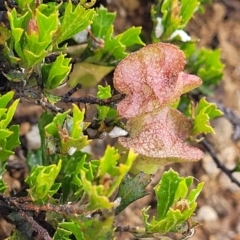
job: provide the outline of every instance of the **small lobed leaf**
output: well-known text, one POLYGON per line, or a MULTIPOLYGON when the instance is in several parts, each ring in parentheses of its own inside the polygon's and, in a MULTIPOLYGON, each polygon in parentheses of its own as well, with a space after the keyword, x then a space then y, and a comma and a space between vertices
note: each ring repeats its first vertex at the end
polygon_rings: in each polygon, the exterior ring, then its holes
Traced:
POLYGON ((61 53, 54 62, 50 64, 46 64, 42 67, 42 71, 45 87, 45 88, 50 90, 58 87, 65 79, 69 73, 71 69, 71 65, 70 63, 71 59, 70 58, 66 58, 64 57, 65 55, 61 53))
POLYGON ((100 8, 96 9, 96 13, 93 19, 93 22, 91 26, 91 30, 95 37, 100 38, 105 38, 107 31, 109 30, 113 23, 115 19, 116 15, 116 13, 111 13, 105 8, 101 6, 100 8))
POLYGON ((43 203, 45 203, 48 199, 52 195, 57 192, 60 187, 60 183, 54 183, 56 178, 60 171, 62 161, 60 160, 57 165, 54 164, 46 166, 40 166, 38 165, 34 168, 32 170, 29 175, 25 181, 29 184, 29 194, 31 198, 34 202, 43 203))
POLYGON ((113 175, 111 176, 116 176, 120 174, 119 168, 117 165, 118 161, 120 157, 118 150, 113 147, 108 146, 105 151, 104 155, 100 160, 99 159, 100 163, 98 174, 99 177, 103 177, 106 173, 113 175))
POLYGON ((77 240, 100 239, 98 240, 112 239, 114 233, 113 232, 113 217, 111 216, 107 216, 103 218, 105 219, 91 218, 92 219, 82 217, 78 220, 73 220, 61 223, 59 223, 58 227, 55 233, 53 238, 54 240, 63 239, 70 240, 70 234, 74 235, 74 236, 77 240))
POLYGON ((195 115, 193 122, 193 126, 192 135, 195 136, 202 133, 208 134, 206 133, 214 133, 214 129, 212 128, 210 124, 210 120, 223 115, 223 113, 218 109, 217 108, 216 104, 208 102, 204 96, 199 102, 197 106, 194 111, 194 115, 195 115))
POLYGON ((145 44, 141 39, 139 36, 141 33, 141 27, 134 27, 134 26, 128 29, 124 32, 116 36, 117 40, 118 38, 120 42, 127 47, 137 44, 141 45, 145 45, 145 44))
POLYGON ((97 97, 101 99, 106 99, 111 97, 112 96, 111 91, 111 86, 109 85, 105 87, 104 87, 100 85, 98 85, 98 88, 97 97))
POLYGON ((73 5, 71 1, 66 3, 65 2, 66 6, 64 16, 60 19, 61 23, 60 28, 58 32, 55 40, 57 43, 61 43, 65 40, 70 38, 79 32, 85 29, 91 24, 95 11, 92 9, 87 9, 87 10, 79 4, 76 6, 73 5))
POLYGON ((93 22, 91 26, 91 30, 94 36, 97 40, 93 40, 93 41, 90 47, 94 49, 93 51, 91 50, 93 54, 87 58, 87 61, 100 64, 105 65, 106 63, 110 65, 115 65, 115 62, 121 60, 128 55, 126 48, 132 46, 136 44, 144 45, 139 36, 140 34, 141 28, 137 28, 133 27, 127 30, 123 33, 116 36, 114 36, 114 31, 113 22, 115 18, 115 13, 109 13, 106 8, 101 7, 96 10, 97 15, 93 18, 93 22), (97 42, 97 41, 102 42, 102 45, 97 42))
POLYGON ((16 9, 15 8, 11 11, 12 12, 8 11, 8 17, 10 24, 11 29, 12 37, 14 41, 14 48, 16 52, 21 59, 23 62, 24 60, 24 56, 22 51, 23 35, 25 26, 25 22, 27 18, 30 13, 28 12, 27 12, 23 15, 19 17, 18 16, 16 9))
POLYGON ((85 171, 81 170, 80 171, 82 186, 84 191, 89 197, 88 207, 86 207, 90 210, 107 209, 114 207, 114 203, 110 201, 106 195, 105 196, 104 186, 102 185, 96 185, 92 184, 92 182, 87 179, 85 171))
POLYGON ((54 35, 58 28, 58 13, 56 10, 51 14, 48 16, 44 14, 38 9, 36 9, 36 17, 39 30, 39 42, 44 42, 46 48, 52 41, 52 39, 54 35))
POLYGON ((105 182, 105 180, 106 176, 110 176, 112 182, 110 185, 106 184, 105 188, 105 192, 106 196, 111 196, 120 184, 125 175, 126 175, 132 166, 133 163, 136 158, 137 155, 131 150, 129 152, 127 156, 127 158, 124 164, 123 163, 119 163, 120 157, 118 150, 113 147, 108 146, 105 151, 104 155, 99 161, 99 166, 97 176, 100 178, 100 182, 105 182))
MULTIPOLYGON (((60 128, 62 127, 64 122, 66 118, 66 117, 70 111, 69 109, 68 111, 67 111, 63 113, 59 113, 53 118, 52 122, 51 122, 45 126, 45 132, 50 136, 56 137, 60 128)), ((50 119, 51 115, 49 118, 50 119)))

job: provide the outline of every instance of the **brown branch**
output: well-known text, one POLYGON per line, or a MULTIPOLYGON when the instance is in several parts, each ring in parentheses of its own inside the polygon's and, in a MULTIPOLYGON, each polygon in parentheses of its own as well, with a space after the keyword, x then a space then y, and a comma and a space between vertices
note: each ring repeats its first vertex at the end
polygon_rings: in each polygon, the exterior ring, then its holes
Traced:
POLYGON ((217 166, 219 168, 227 175, 229 179, 239 187, 240 187, 240 183, 233 175, 232 176, 233 172, 227 168, 226 167, 224 164, 222 164, 218 157, 216 155, 214 151, 208 142, 205 139, 201 142, 205 148, 209 153, 217 166))
POLYGON ((81 84, 78 84, 70 90, 65 94, 61 97, 64 98, 69 98, 69 97, 80 89, 81 89, 82 85, 81 87, 81 84))
POLYGON ((30 216, 25 212, 21 210, 19 211, 19 215, 25 219, 30 225, 34 231, 38 233, 44 240, 52 240, 52 239, 49 235, 47 231, 34 220, 33 217, 30 216))
POLYGON ((38 205, 34 204, 31 202, 26 202, 27 198, 21 198, 7 197, 1 194, 0 195, 0 200, 1 200, 9 205, 15 207, 17 210, 38 212, 44 211, 42 212, 48 212, 50 211, 68 215, 71 214, 85 214, 87 215, 92 213, 92 211, 90 211, 86 210, 86 205, 73 204, 59 205, 46 204, 42 205, 38 205))
POLYGON ((97 104, 101 106, 105 105, 106 106, 115 106, 115 104, 122 100, 125 96, 124 94, 118 94, 110 98, 106 99, 101 99, 91 96, 82 97, 78 98, 71 98, 63 96, 61 98, 60 102, 71 103, 76 103, 93 104, 97 104))
POLYGON ((128 232, 134 234, 132 235, 136 234, 141 235, 141 237, 149 236, 149 234, 147 233, 145 228, 141 227, 132 227, 128 225, 126 226, 118 226, 115 228, 115 232, 128 232))

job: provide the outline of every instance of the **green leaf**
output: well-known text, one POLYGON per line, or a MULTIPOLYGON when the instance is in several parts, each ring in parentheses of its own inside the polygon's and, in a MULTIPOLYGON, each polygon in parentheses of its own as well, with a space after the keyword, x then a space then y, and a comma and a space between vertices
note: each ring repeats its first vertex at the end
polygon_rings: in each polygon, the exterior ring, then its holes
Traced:
POLYGON ((7 185, 6 184, 3 180, 4 179, 0 179, 0 193, 5 193, 6 189, 7 189, 7 185))
POLYGON ((198 76, 203 79, 204 83, 208 85, 208 86, 213 84, 215 85, 221 80, 223 73, 224 65, 221 61, 221 53, 219 49, 215 50, 211 50, 202 48, 199 54, 198 59, 198 64, 200 65, 198 69, 198 76))
POLYGON ((223 115, 223 113, 218 109, 217 108, 216 104, 208 102, 204 96, 199 102, 197 106, 194 111, 195 119, 194 117, 193 126, 192 135, 195 136, 202 133, 208 134, 206 133, 214 133, 214 129, 212 128, 210 124, 210 120, 223 115))
POLYGON ((41 165, 48 165, 49 163, 49 158, 48 149, 46 148, 47 144, 47 141, 45 133, 45 128, 48 124, 52 123, 53 119, 54 119, 54 115, 53 114, 46 111, 47 112, 42 113, 42 114, 39 119, 38 126, 41 140, 41 144, 42 158, 43 164, 41 165))
POLYGON ((44 92, 44 94, 49 102, 52 104, 54 104, 61 100, 61 97, 54 95, 48 92, 44 92))
POLYGON ((58 239, 66 240, 70 240, 69 236, 73 233, 72 232, 62 228, 57 228, 56 232, 54 233, 53 240, 60 240, 58 239))
POLYGON ((55 234, 54 235, 54 240, 63 239, 68 239, 70 240, 70 238, 63 238, 63 236, 67 237, 67 232, 70 235, 69 233, 72 233, 77 240, 85 240, 96 239, 100 240, 113 239, 114 234, 113 231, 113 217, 111 216, 107 216, 102 219, 94 218, 89 219, 81 217, 78 221, 74 220, 66 222, 60 223, 55 234))
POLYGON ((79 4, 75 7, 72 3, 73 2, 68 2, 67 4, 66 2, 66 7, 65 12, 61 20, 61 25, 58 33, 55 40, 58 43, 60 43, 67 39, 71 38, 72 36, 85 29, 91 24, 95 11, 92 9, 87 9, 87 10, 79 4))
POLYGON ((5 139, 9 137, 13 132, 8 130, 2 129, 0 129, 0 139, 5 139))
POLYGON ((21 9, 23 10, 24 9, 28 6, 26 5, 30 5, 34 0, 16 0, 17 6, 21 9))
POLYGON ((132 150, 129 151, 126 162, 124 164, 120 164, 117 166, 118 161, 120 157, 117 150, 112 147, 108 146, 103 157, 99 160, 100 162, 98 173, 98 177, 100 177, 100 179, 104 180, 105 176, 109 174, 111 176, 115 178, 115 179, 108 190, 107 188, 106 194, 107 196, 111 196, 116 189, 120 184, 125 175, 126 175, 131 168, 133 163, 137 156, 132 150))
POLYGON ((111 91, 111 86, 109 85, 105 87, 101 86, 103 85, 98 85, 98 88, 97 97, 101 99, 106 99, 111 97, 112 96, 111 91))
MULTIPOLYGON (((83 192, 82 183, 80 177, 80 171, 81 169, 85 171, 85 172, 92 171, 90 170, 91 166, 91 163, 87 164, 88 163, 85 163, 86 158, 86 154, 85 154, 81 152, 76 152, 74 155, 70 156, 63 157, 63 166, 61 170, 61 174, 63 174, 62 183, 62 195, 63 193, 62 199, 63 203, 65 203, 69 201, 77 201, 82 196, 83 192)), ((89 177, 89 179, 93 179, 93 177, 89 177)))
POLYGON ((81 111, 74 103, 73 106, 73 118, 69 116, 68 115, 66 119, 63 127, 61 129, 59 126, 58 136, 59 134, 60 142, 60 153, 64 155, 67 154, 71 155, 76 151, 78 151, 90 143, 89 139, 88 141, 88 136, 83 134, 83 129, 84 131, 87 125, 83 122, 84 116, 84 111, 81 111))
POLYGON ((116 13, 111 13, 107 11, 107 9, 101 6, 101 7, 96 10, 96 13, 93 19, 93 22, 91 26, 91 30, 93 34, 96 38, 103 38, 103 40, 106 36, 107 31, 108 32, 112 25, 115 19, 116 15, 116 13))
POLYGON ((118 161, 117 161, 120 157, 119 153, 118 155, 118 150, 112 147, 108 146, 103 157, 99 160, 100 162, 100 164, 98 174, 99 177, 103 177, 104 175, 108 173, 112 175, 112 176, 116 176, 120 174, 119 168, 117 165, 118 161))
POLYGON ((186 182, 186 179, 184 179, 180 181, 177 189, 175 193, 175 196, 174 201, 178 201, 180 199, 185 199, 188 193, 188 187, 189 187, 186 182))
MULTIPOLYGON (((162 20, 163 32, 161 36, 161 39, 169 39, 169 38, 174 31, 179 29, 183 29, 191 18, 196 10, 198 5, 199 5, 199 1, 197 0, 190 1, 186 0, 180 0, 182 1, 174 0, 165 0, 162 4, 161 9, 161 11, 158 4, 152 11, 152 16, 153 20, 160 15, 159 10, 160 10, 162 14, 162 20)), ((154 30, 156 28, 157 24, 157 22, 155 22, 154 30)))
POLYGON ((161 180, 157 186, 155 188, 156 195, 158 200, 157 209, 158 216, 158 220, 160 220, 164 218, 168 211, 170 206, 174 203, 175 194, 178 188, 178 186, 182 178, 179 177, 178 173, 177 173, 171 169, 167 172, 163 172, 165 173, 163 174, 161 180))
POLYGON ((48 48, 51 47, 52 39, 54 35, 58 28, 58 13, 56 9, 54 13, 53 13, 48 16, 44 15, 45 14, 41 13, 39 9, 36 9, 35 13, 29 21, 29 26, 33 21, 36 25, 36 29, 32 30, 32 32, 29 31, 25 33, 25 45, 23 49, 23 51, 27 64, 28 67, 35 65, 43 60, 46 56, 48 52, 48 48))
POLYGON ((163 2, 161 9, 162 15, 163 13, 162 19, 162 23, 164 30, 163 34, 162 34, 161 38, 166 39, 168 39, 173 32, 177 29, 178 29, 181 24, 181 17, 179 13, 181 8, 179 3, 178 5, 178 0, 167 0, 163 2))
POLYGON ((13 132, 12 133, 11 136, 7 139, 6 148, 10 150, 11 150, 16 147, 20 145, 21 141, 20 143, 19 134, 19 125, 14 125, 10 126, 9 130, 13 132))
POLYGON ((134 27, 134 26, 128 29, 124 32, 123 33, 116 36, 117 40, 118 38, 120 42, 127 47, 137 44, 142 45, 144 46, 145 44, 141 39, 139 36, 141 33, 141 27, 134 27))
POLYGON ((113 207, 114 205, 114 203, 110 202, 110 201, 107 196, 105 196, 104 186, 102 185, 92 185, 92 182, 88 180, 87 180, 85 171, 81 170, 80 171, 81 179, 84 192, 89 196, 89 200, 88 207, 86 207, 90 210, 105 209, 109 209, 113 207))
POLYGON ((191 204, 197 200, 197 198, 202 190, 204 185, 203 181, 202 183, 200 183, 198 184, 196 189, 192 189, 189 194, 188 198, 187 198, 190 204, 191 204))
POLYGON ((111 66, 103 66, 86 62, 75 63, 73 70, 70 75, 69 84, 69 86, 73 87, 74 86, 78 83, 81 83, 83 87, 90 87, 95 86, 109 73, 115 68, 111 66))
MULTIPOLYGON (((38 9, 36 9, 36 17, 38 25, 39 31, 39 42, 44 42, 45 46, 45 49, 52 41, 52 39, 58 28, 58 13, 56 10, 51 14, 48 16, 47 16, 44 14, 38 9)), ((48 7, 47 4, 46 6, 48 7)))
MULTIPOLYGON (((0 180, 0 193, 5 193, 6 189, 7 189, 7 185, 6 184, 2 178, 3 177, 1 177, 0 180)), ((0 161, 0 176, 1 176, 3 176, 3 175, 5 171, 6 162, 2 163, 4 162, 0 161)))
POLYGON ((25 66, 27 67, 31 67, 42 61, 47 54, 47 51, 45 51, 45 45, 47 45, 43 42, 39 43, 38 40, 38 36, 34 33, 29 36, 26 33, 26 38, 27 44, 24 48, 23 51, 25 62, 26 62, 25 66))
POLYGON ((104 120, 107 116, 110 109, 110 107, 106 106, 102 106, 96 105, 98 111, 97 118, 100 120, 104 120))
POLYGON ((46 64, 42 67, 42 71, 45 87, 45 88, 50 90, 58 87, 65 79, 69 73, 71 69, 71 67, 70 63, 71 59, 69 58, 64 58, 64 56, 66 56, 61 53, 54 62, 50 64, 46 64))
POLYGON ((70 111, 69 109, 68 111, 67 111, 63 113, 59 113, 53 118, 52 122, 45 126, 45 130, 46 132, 49 136, 58 137, 58 132, 60 128, 62 128, 64 121, 66 118, 66 117, 70 111))
POLYGON ((197 7, 199 6, 200 2, 199 0, 190 0, 192 1, 185 0, 181 0, 181 9, 180 14, 182 19, 181 20, 181 28, 185 27, 186 25, 193 16, 195 11, 196 11, 197 7))
POLYGON ((34 151, 28 152, 27 158, 27 162, 29 169, 30 172, 36 165, 41 165, 39 166, 43 165, 42 152, 42 151, 43 150, 39 149, 34 151))
POLYGON ((20 99, 18 99, 14 101, 10 107, 9 107, 4 120, 3 118, 0 122, 0 128, 6 128, 11 121, 13 117, 15 112, 20 99))
POLYGON ((15 8, 10 12, 8 10, 8 17, 10 24, 12 36, 14 40, 14 48, 19 57, 24 61, 24 56, 22 50, 23 39, 23 35, 25 27, 25 22, 27 18, 32 13, 28 12, 27 12, 23 15, 19 17, 18 16, 18 15, 15 8))
POLYGON ((136 176, 132 177, 130 175, 126 175, 120 185, 119 190, 117 197, 121 199, 120 204, 115 210, 115 214, 117 215, 129 205, 133 202, 149 194, 146 190, 146 186, 150 183, 151 179, 152 176, 144 173, 145 172, 139 172, 136 176))
POLYGON ((14 95, 14 91, 10 91, 5 94, 1 96, 0 97, 0 108, 5 108, 7 105, 12 99, 14 95))
MULTIPOLYGON (((82 231, 78 231, 80 230, 79 227, 80 224, 76 223, 78 222, 62 222, 64 223, 60 223, 59 226, 64 229, 65 229, 71 233, 75 236, 76 240, 84 240, 84 233, 82 231)), ((56 239, 58 238, 53 238, 56 239)))
POLYGON ((28 191, 31 198, 34 202, 41 203, 45 203, 48 199, 51 196, 57 192, 60 186, 60 184, 54 184, 56 178, 60 171, 62 162, 63 161, 59 160, 58 165, 52 164, 54 165, 44 166, 35 166, 30 173, 25 182, 29 184, 29 189, 28 191))
POLYGON ((1 162, 5 161, 8 157, 14 154, 14 152, 8 149, 7 149, 6 145, 7 147, 7 140, 5 139, 0 139, 0 162, 1 162))

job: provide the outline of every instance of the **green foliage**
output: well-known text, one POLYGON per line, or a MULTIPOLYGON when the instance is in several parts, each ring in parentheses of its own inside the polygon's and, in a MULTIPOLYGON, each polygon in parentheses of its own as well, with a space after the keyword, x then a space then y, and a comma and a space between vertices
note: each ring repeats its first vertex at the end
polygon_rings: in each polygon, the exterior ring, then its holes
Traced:
POLYGON ((63 15, 64 16, 60 18, 61 27, 60 27, 56 37, 55 40, 58 43, 60 43, 67 39, 71 38, 72 36, 85 29, 89 26, 92 21, 94 14, 95 13, 93 9, 89 9, 87 10, 79 4, 75 7, 71 2, 67 2, 69 3, 66 3, 65 11, 63 15))
MULTIPOLYGON (((112 96, 111 92, 111 88, 110 85, 109 85, 105 87, 104 87, 100 85, 98 87, 97 97, 100 99, 106 99, 111 97, 112 96)), ((98 113, 98 119, 104 120, 107 116, 110 110, 110 107, 106 106, 101 106, 97 105, 98 113)))
POLYGON ((111 217, 106 217, 102 219, 89 219, 85 218, 78 221, 64 222, 59 224, 59 226, 56 231, 53 238, 54 240, 63 239, 70 239, 69 236, 73 234, 77 240, 94 239, 101 239, 99 240, 112 239, 113 237, 113 218, 111 217))
POLYGON ((203 80, 203 84, 199 87, 199 91, 206 95, 210 94, 212 91, 213 87, 217 85, 221 79, 223 75, 224 64, 221 61, 221 59, 220 50, 211 50, 203 48, 199 49, 197 49, 196 44, 192 43, 186 43, 181 45, 181 47, 184 52, 185 53, 188 60, 187 65, 188 70, 192 73, 197 75, 198 76, 203 80))
POLYGON ((149 220, 149 216, 147 213, 148 208, 143 211, 143 215, 146 232, 151 233, 156 233, 165 234, 169 232, 182 232, 186 231, 187 225, 187 221, 190 220, 190 227, 192 226, 191 221, 191 217, 193 213, 197 206, 196 200, 203 187, 203 183, 199 183, 196 189, 188 190, 193 181, 193 177, 188 177, 184 178, 179 176, 176 172, 171 169, 169 171, 164 173, 159 183, 155 188, 155 192, 158 200, 157 209, 157 217, 154 216, 150 222, 149 220))
POLYGON ((93 184, 93 176, 88 174, 89 173, 88 169, 84 168, 80 170, 80 176, 82 183, 83 189, 89 197, 88 210, 95 210, 104 208, 109 209, 113 207, 114 203, 109 201, 108 196, 109 198, 120 184, 122 180, 127 173, 131 167, 134 160, 135 160, 136 155, 132 152, 130 150, 127 160, 125 164, 120 164, 117 166, 118 161, 120 157, 117 150, 112 147, 107 147, 104 156, 99 160, 99 164, 96 177, 94 177, 98 179, 98 184, 93 184))
POLYGON ((46 138, 45 140, 49 154, 59 153, 63 155, 67 154, 72 155, 75 151, 79 151, 89 143, 88 138, 83 133, 87 125, 83 121, 84 115, 84 111, 82 111, 75 105, 73 105, 73 117, 68 115, 69 111, 63 113, 59 113, 53 117, 52 122, 45 126, 46 138))
POLYGON ((30 196, 32 200, 33 201, 37 203, 46 203, 52 195, 56 193, 61 185, 58 183, 54 183, 57 176, 58 175, 61 168, 61 160, 60 160, 57 165, 42 166, 38 166, 38 165, 34 167, 25 181, 29 184, 29 189, 28 191, 30 196))
MULTIPOLYGON (((1 96, 0 97, 0 172, 0 176, 4 173, 5 169, 5 166, 7 158, 13 154, 14 154, 13 149, 20 144, 19 137, 19 126, 16 125, 8 126, 10 123, 14 115, 16 109, 19 102, 19 99, 15 100, 10 106, 9 104, 12 99, 14 95, 14 91, 11 91, 1 96)), ((5 191, 7 187, 4 182, 4 180, 0 177, 0 191, 1 193, 5 192, 5 191)))
POLYGON ((216 104, 212 103, 210 103, 204 98, 202 98, 199 102, 197 106, 194 111, 194 115, 195 115, 193 123, 193 128, 192 133, 193 135, 197 135, 201 133, 206 133, 204 134, 210 133, 214 133, 214 129, 212 128, 209 121, 224 114, 218 109, 217 108, 216 104))
POLYGON ((90 43, 89 47, 95 49, 92 51, 93 56, 89 56, 87 59, 88 62, 99 64, 111 64, 122 59, 128 55, 126 48, 136 44, 140 45, 144 45, 139 36, 141 31, 141 27, 133 27, 129 29, 123 33, 113 37, 113 24, 115 17, 116 13, 109 13, 105 7, 101 7, 96 10, 96 14, 93 19, 93 22, 91 26, 91 31, 95 38, 90 43))
POLYGON ((57 88, 65 80, 71 69, 71 65, 69 64, 71 60, 70 58, 64 58, 64 56, 65 55, 61 54, 57 57, 56 61, 50 64, 45 64, 42 69, 42 73, 44 81, 45 87, 45 88, 50 90, 53 89, 57 88))

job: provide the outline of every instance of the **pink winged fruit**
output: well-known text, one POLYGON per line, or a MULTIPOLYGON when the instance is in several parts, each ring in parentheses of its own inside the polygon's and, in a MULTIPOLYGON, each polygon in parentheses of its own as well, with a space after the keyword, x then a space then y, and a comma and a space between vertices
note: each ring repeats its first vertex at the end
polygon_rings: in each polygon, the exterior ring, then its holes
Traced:
POLYGON ((189 145, 186 141, 190 134, 191 130, 191 121, 176 109, 170 108, 171 104, 177 101, 181 95, 201 85, 201 79, 194 75, 192 75, 182 72, 185 65, 185 54, 174 45, 163 43, 155 43, 147 46, 131 54, 119 63, 114 73, 114 87, 121 93, 126 95, 124 99, 118 103, 117 109, 120 116, 129 119, 126 126, 130 133, 128 137, 123 137, 119 138, 120 144, 127 148, 131 148, 136 152, 140 154, 142 158, 148 159, 150 158, 156 161, 161 165, 173 162, 195 161, 201 159, 203 155, 202 151, 189 145))

